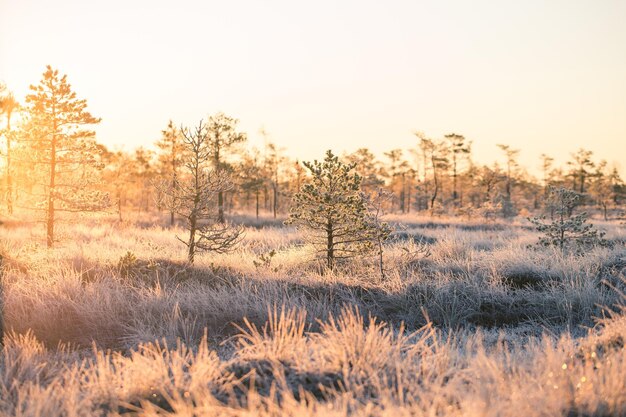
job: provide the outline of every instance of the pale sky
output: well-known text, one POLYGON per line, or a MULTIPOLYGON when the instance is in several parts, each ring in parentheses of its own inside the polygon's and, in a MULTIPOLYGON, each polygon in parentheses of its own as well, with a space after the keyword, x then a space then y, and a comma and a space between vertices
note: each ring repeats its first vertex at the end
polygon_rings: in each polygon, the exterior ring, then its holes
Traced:
POLYGON ((303 159, 319 158, 328 147, 338 152, 366 146, 378 154, 391 149, 415 147, 414 129, 436 138, 455 131, 473 140, 476 161, 491 162, 501 155, 495 145, 502 142, 521 149, 520 163, 536 171, 542 151, 562 162, 579 147, 588 148, 598 157, 620 164, 624 174, 626 162, 626 0, 422 1, 319 0, 315 1, 277 0, 170 1, 152 0, 0 0, 0 77, 21 101, 30 85, 38 82, 47 63, 65 73, 79 97, 87 99, 91 113, 104 120, 96 129, 99 141, 109 146, 122 146, 128 150, 140 145, 151 145, 171 118, 178 123, 192 124, 218 110, 239 118, 253 145, 262 143, 258 131, 263 125, 277 144, 286 147, 289 155, 303 159))

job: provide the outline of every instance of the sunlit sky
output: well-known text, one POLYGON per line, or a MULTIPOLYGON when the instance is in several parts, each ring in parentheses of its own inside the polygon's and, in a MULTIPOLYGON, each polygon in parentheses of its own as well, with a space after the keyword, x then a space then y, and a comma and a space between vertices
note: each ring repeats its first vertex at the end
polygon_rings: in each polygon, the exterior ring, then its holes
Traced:
POLYGON ((87 99, 91 113, 104 119, 97 129, 98 139, 107 146, 128 149, 154 143, 169 119, 188 125, 219 110, 239 118, 252 143, 261 145, 259 129, 263 126, 277 144, 286 148, 290 156, 306 159, 321 157, 327 147, 339 152, 365 146, 380 154, 393 148, 415 148, 414 129, 436 138, 453 131, 473 140, 476 161, 489 162, 501 157, 496 143, 505 143, 522 150, 519 162, 536 171, 540 154, 546 152, 562 162, 579 147, 589 148, 599 157, 626 166, 626 0, 424 1, 319 0, 315 1, 240 0, 204 1, 117 0, 97 1, 71 0, 0 0, 0 77, 21 100, 49 63, 66 75, 79 96, 87 99))

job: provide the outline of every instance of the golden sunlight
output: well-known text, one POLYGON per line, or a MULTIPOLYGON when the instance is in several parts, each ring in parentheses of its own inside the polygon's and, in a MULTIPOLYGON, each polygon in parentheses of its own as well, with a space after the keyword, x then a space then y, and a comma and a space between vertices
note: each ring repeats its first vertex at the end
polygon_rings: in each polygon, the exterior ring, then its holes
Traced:
POLYGON ((78 0, 0 0, 0 416, 274 416, 626 416, 626 62, 626 2, 615 0, 498 1, 324 0, 309 3, 280 0, 86 2, 78 0))

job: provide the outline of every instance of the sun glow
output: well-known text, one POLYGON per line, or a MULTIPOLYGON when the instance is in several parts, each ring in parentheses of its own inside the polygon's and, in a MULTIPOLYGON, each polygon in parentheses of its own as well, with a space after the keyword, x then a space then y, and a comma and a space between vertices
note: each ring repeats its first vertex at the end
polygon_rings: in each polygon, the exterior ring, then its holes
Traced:
POLYGON ((484 164, 501 159, 495 144, 504 142, 521 149, 520 162, 535 173, 541 152, 554 156, 561 165, 576 148, 589 148, 599 157, 623 165, 621 155, 626 154, 626 53, 626 29, 620 18, 626 14, 625 2, 554 1, 549 3, 471 2, 396 2, 389 4, 371 1, 323 2, 306 5, 283 1, 264 3, 250 1, 216 2, 112 1, 95 6, 77 0, 4 2, 0 2, 0 76, 22 101, 30 84, 34 83, 47 63, 70 75, 74 89, 89 100, 90 110, 104 119, 96 129, 100 141, 110 147, 123 146, 127 150, 154 142, 167 119, 188 125, 220 110, 239 118, 252 143, 261 146, 264 139, 257 133, 262 125, 291 156, 303 159, 319 158, 329 147, 338 153, 366 146, 379 155, 392 148, 415 148, 417 143, 411 131, 421 130, 436 138, 455 130, 473 141, 475 157, 484 164))

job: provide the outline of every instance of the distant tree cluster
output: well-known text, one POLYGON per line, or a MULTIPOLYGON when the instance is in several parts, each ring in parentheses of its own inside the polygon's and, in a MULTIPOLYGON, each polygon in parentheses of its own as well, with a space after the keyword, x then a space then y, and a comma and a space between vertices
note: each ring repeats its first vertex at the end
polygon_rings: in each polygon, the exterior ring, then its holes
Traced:
MULTIPOLYGON (((238 119, 219 113, 209 116, 202 125, 202 132, 179 126, 173 121, 164 121, 164 129, 151 148, 141 147, 131 151, 111 150, 96 142, 93 127, 101 120, 88 112, 86 100, 77 98, 65 76, 48 67, 37 85, 31 87, 31 92, 21 104, 4 85, 0 88, 1 142, 0 206, 9 216, 19 209, 29 209, 42 213, 38 218, 46 224, 48 246, 52 246, 55 239, 55 220, 61 212, 79 213, 106 209, 115 213, 119 221, 139 219, 147 212, 167 212, 170 224, 191 222, 189 209, 219 225, 227 225, 231 214, 246 212, 259 216, 265 213, 274 217, 285 216, 303 206, 302 194, 311 192, 307 185, 315 181, 320 167, 290 159, 263 130, 264 145, 260 149, 246 146, 247 134, 238 130, 238 119), (197 191, 214 205, 194 208, 183 207, 185 197, 193 194, 188 181, 193 175, 193 135, 202 135, 202 181, 212 181, 204 171, 210 170, 213 178, 228 181, 197 191)), ((558 214, 548 199, 551 187, 563 187, 580 193, 575 205, 597 210, 605 218, 624 216, 622 209, 626 200, 626 187, 616 167, 594 159, 591 151, 581 149, 573 153, 565 166, 558 167, 551 156, 542 154, 538 164, 540 179, 531 175, 517 163, 520 151, 505 144, 498 145, 502 156, 499 161, 488 165, 477 164, 473 157, 472 142, 460 133, 450 133, 439 139, 417 132, 408 149, 391 149, 379 158, 366 148, 332 158, 332 163, 350 167, 359 178, 358 189, 370 201, 383 190, 387 197, 378 209, 385 213, 422 213, 434 216, 445 214, 489 219, 546 214, 552 218, 558 214)), ((354 177, 347 176, 344 186, 356 188, 354 177)), ((197 247, 194 239, 185 239, 186 243, 197 247)))

